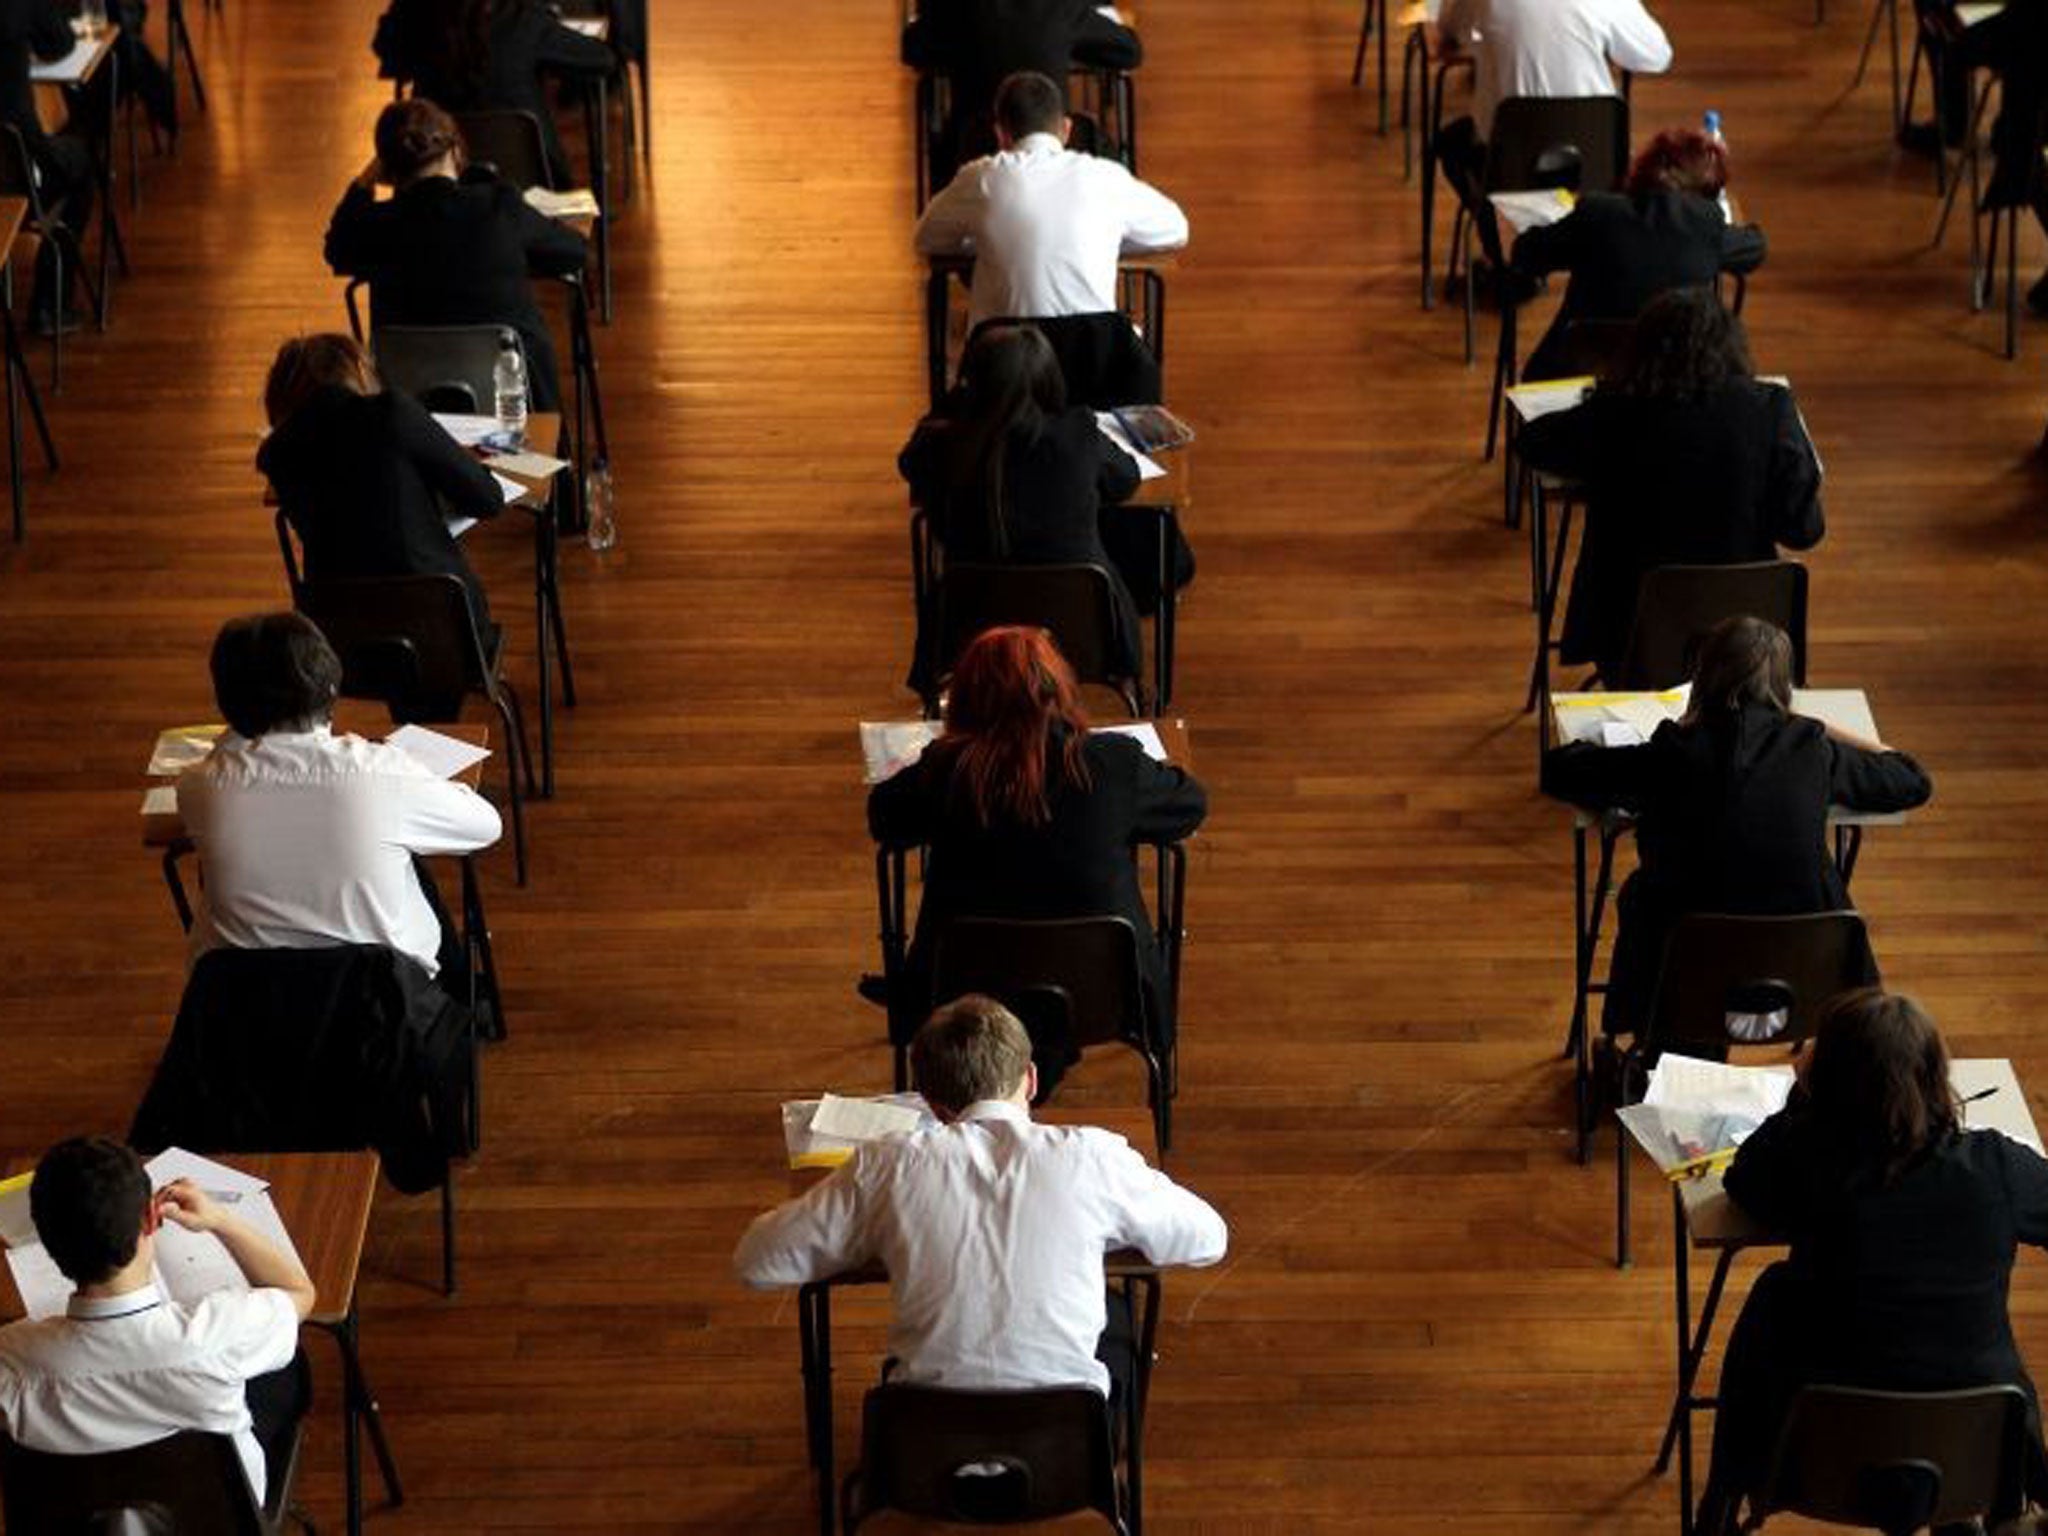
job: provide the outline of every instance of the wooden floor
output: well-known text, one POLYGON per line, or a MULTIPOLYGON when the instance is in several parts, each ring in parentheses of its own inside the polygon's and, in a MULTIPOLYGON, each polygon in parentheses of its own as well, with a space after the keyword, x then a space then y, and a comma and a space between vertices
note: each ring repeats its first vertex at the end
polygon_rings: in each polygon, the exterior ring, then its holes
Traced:
MULTIPOLYGON (((1356 12, 1342 0, 1156 0, 1144 8, 1143 169, 1189 208, 1195 245, 1171 280, 1170 399, 1200 430, 1179 700, 1215 810, 1193 853, 1178 1174, 1217 1202, 1233 1226, 1227 1264, 1172 1280, 1148 1445, 1155 1532, 1668 1533, 1671 1483, 1647 1475, 1671 1381, 1668 1244, 1661 1193, 1639 1180, 1640 1266, 1611 1268, 1611 1172, 1570 1160, 1559 1044, 1568 1001, 1569 845, 1562 816, 1533 793, 1531 722, 1518 714, 1528 639, 1525 545, 1499 526, 1497 470, 1478 462, 1486 373, 1461 366, 1454 313, 1416 309, 1414 195, 1364 93, 1344 85, 1356 12)), ((852 995, 875 929, 852 722, 907 709, 905 512, 891 457, 919 408, 918 274, 909 256, 909 80, 894 61, 896 8, 879 0, 787 0, 775 7, 658 3, 653 174, 618 223, 619 321, 602 335, 623 540, 603 559, 572 549, 565 582, 582 702, 561 730, 560 798, 531 815, 534 881, 520 892, 499 858, 489 888, 512 1032, 488 1061, 487 1148, 463 1181, 464 1289, 440 1299, 431 1203, 384 1200, 363 1282, 364 1344, 409 1494, 373 1531, 800 1532, 809 1528, 791 1303, 731 1284, 726 1257, 745 1219, 780 1193, 775 1103, 800 1091, 886 1083, 878 1017, 852 995)), ((383 98, 366 48, 377 0, 230 0, 222 17, 192 8, 212 100, 174 161, 151 160, 110 334, 79 339, 55 415, 66 467, 31 479, 31 539, 0 560, 0 1153, 126 1124, 179 996, 182 944, 136 825, 140 767, 157 728, 210 715, 204 648, 223 617, 284 601, 254 457, 263 366, 282 335, 342 319, 319 239, 383 98)), ((1934 805, 1868 845, 1856 885, 1889 979, 1928 1003, 1963 1053, 2007 1055, 2048 1087, 2041 867, 2048 858, 2048 535, 2037 468, 2048 328, 2027 324, 2018 363, 1999 359, 1995 319, 1966 311, 1962 230, 1933 252, 1931 170, 1890 150, 1883 75, 1844 96, 1865 16, 1841 7, 1816 29, 1803 0, 1669 0, 1678 71, 1636 84, 1641 129, 1724 112, 1743 202, 1773 241, 1749 307, 1759 365, 1793 377, 1828 468, 1829 537, 1814 557, 1813 680, 1868 687, 1885 734, 1931 767, 1934 805)), ((341 1519, 332 1361, 304 1488, 325 1527, 341 1519)), ((870 1306, 841 1334, 841 1453, 879 1336, 870 1306)), ((500 608, 519 615, 524 552, 510 529, 475 536, 500 608)), ((2048 1360, 2048 1274, 2030 1255, 2014 1287, 2022 1343, 2048 1360)), ((1075 1086, 1121 1100, 1135 1078, 1110 1061, 1075 1086)))

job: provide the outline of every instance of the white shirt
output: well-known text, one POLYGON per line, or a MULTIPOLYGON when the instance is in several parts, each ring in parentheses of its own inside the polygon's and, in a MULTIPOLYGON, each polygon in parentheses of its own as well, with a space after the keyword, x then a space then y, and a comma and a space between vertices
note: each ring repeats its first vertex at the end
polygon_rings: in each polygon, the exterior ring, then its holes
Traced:
POLYGON ((1498 102, 1513 95, 1546 98, 1616 95, 1610 64, 1639 73, 1662 73, 1672 64, 1672 49, 1664 31, 1638 0, 1443 0, 1439 23, 1443 35, 1474 56, 1473 118, 1482 141, 1490 133, 1498 102))
POLYGON ((289 1294, 272 1288, 216 1293, 189 1307, 167 1300, 153 1284, 117 1297, 90 1299, 74 1295, 65 1316, 0 1326, 0 1426, 21 1446, 54 1454, 87 1454, 133 1448, 187 1429, 231 1435, 260 1506, 265 1492, 265 1467, 244 1392, 248 1379, 289 1365, 297 1348, 300 1321, 289 1294))
POLYGON ((1041 1126, 1009 1102, 982 1101, 940 1129, 861 1145, 852 1159, 805 1195, 755 1219, 734 1253, 735 1272, 749 1286, 804 1284, 879 1260, 890 1276, 893 1312, 887 1347, 898 1362, 897 1379, 970 1390, 1085 1384, 1107 1393, 1109 1375, 1095 1354, 1106 1316, 1103 1254, 1133 1247, 1159 1265, 1215 1263, 1226 1250, 1227 1228, 1213 1208, 1154 1169, 1121 1137, 1102 1129, 1041 1126))
POLYGON ((1030 134, 1011 149, 967 163, 927 205, 915 232, 915 249, 923 255, 972 255, 974 262, 969 328, 991 317, 1045 317, 1115 311, 1118 258, 1124 252, 1175 249, 1187 244, 1188 219, 1174 201, 1135 177, 1118 161, 1067 150, 1052 133, 1030 134))
POLYGON ((346 944, 383 944, 416 959, 431 976, 438 968, 440 925, 417 881, 412 854, 463 854, 492 844, 501 833, 500 818, 488 801, 463 784, 439 779, 401 749, 320 728, 304 734, 271 734, 253 742, 225 732, 210 755, 178 780, 178 810, 203 859, 204 889, 192 932, 196 952, 214 948, 309 948, 346 944))

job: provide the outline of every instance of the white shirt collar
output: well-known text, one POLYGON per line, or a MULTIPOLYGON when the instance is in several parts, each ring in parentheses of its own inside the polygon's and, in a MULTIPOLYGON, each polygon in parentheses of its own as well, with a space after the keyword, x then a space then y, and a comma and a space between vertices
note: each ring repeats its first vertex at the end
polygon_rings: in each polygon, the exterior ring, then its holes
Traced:
POLYGON ((1056 134, 1041 131, 1029 134, 1015 143, 1015 151, 1021 155, 1032 156, 1043 154, 1059 154, 1067 148, 1056 134))
POLYGON ((956 1122, 997 1120, 1019 1125, 1030 1124, 1029 1111, 1007 1100, 988 1100, 984 1099, 971 1104, 956 1117, 956 1122))
POLYGON ((74 1292, 67 1305, 67 1316, 79 1320, 111 1320, 150 1310, 162 1304, 162 1298, 155 1284, 150 1283, 136 1289, 113 1296, 89 1297, 74 1292))

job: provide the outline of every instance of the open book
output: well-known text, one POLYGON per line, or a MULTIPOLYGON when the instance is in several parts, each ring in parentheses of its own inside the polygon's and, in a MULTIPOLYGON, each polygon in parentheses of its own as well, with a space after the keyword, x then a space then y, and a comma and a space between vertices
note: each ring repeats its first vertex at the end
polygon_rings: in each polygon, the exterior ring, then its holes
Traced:
MULTIPOLYGON (((33 1319, 63 1315, 74 1288, 42 1247, 29 1214, 29 1175, 0 1182, 0 1239, 7 1244, 6 1261, 28 1316, 33 1319)), ((227 1249, 214 1234, 190 1232, 166 1220, 157 1230, 154 1280, 164 1297, 189 1305, 219 1291, 247 1291, 251 1287, 227 1249)), ((206 1158, 173 1147, 145 1164, 154 1188, 159 1189, 180 1178, 188 1178, 287 1253, 298 1255, 262 1180, 206 1158)))
POLYGON ((1794 1080, 1791 1066, 1749 1067, 1696 1059, 1667 1051, 1652 1070, 1644 1101, 1619 1110, 1621 1123, 1666 1176, 1674 1181, 1725 1168, 1742 1142, 1785 1104, 1794 1080))

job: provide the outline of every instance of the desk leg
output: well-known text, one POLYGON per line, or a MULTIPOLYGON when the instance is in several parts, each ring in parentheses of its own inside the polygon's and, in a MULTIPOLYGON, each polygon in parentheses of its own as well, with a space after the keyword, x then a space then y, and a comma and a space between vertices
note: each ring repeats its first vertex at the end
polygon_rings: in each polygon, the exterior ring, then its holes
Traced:
MULTIPOLYGON (((489 1006, 489 1016, 482 1038, 501 1042, 506 1036, 504 1014, 491 937, 472 855, 466 855, 461 860, 464 946, 471 959, 471 1003, 483 1002, 489 1006)), ((472 1126, 472 1147, 480 1143, 480 1127, 472 1126)))
POLYGON ((599 210, 596 234, 600 289, 600 316, 603 323, 610 324, 613 312, 613 278, 610 251, 610 235, 613 209, 609 193, 608 159, 608 83, 600 77, 594 84, 595 118, 590 127, 590 149, 593 191, 599 210))
POLYGON ((831 1387, 829 1286, 823 1282, 803 1286, 798 1295, 801 1361, 807 1437, 812 1465, 816 1471, 820 1536, 835 1536, 837 1522, 831 1387))
POLYGON ((1157 1325, 1161 1307, 1161 1280, 1156 1274, 1129 1277, 1125 1283, 1126 1294, 1138 1315, 1132 1390, 1126 1408, 1127 1525, 1132 1536, 1142 1536, 1143 1506, 1143 1429, 1156 1346, 1157 1325))
POLYGON ((103 300, 99 316, 99 328, 104 331, 110 299, 107 288, 109 253, 123 278, 130 275, 130 265, 119 223, 113 188, 114 134, 120 99, 118 50, 107 53, 105 115, 96 166, 101 197, 101 246, 99 268, 103 300))
POLYGON ((363 1371, 358 1348, 360 1320, 353 1297, 348 1312, 338 1324, 320 1324, 334 1336, 343 1369, 343 1420, 347 1529, 350 1536, 361 1536, 363 1516, 360 1431, 366 1422, 389 1502, 394 1507, 404 1503, 404 1494, 383 1427, 380 1407, 363 1371))
POLYGON ((0 266, 0 331, 4 331, 6 361, 11 371, 10 388, 17 383, 25 399, 37 431, 47 469, 53 472, 60 468, 58 456, 34 378, 13 314, 13 275, 11 263, 0 266))
POLYGON ((1154 712, 1162 716, 1172 699, 1177 631, 1177 591, 1175 583, 1174 552, 1177 542, 1177 508, 1169 505, 1159 508, 1157 519, 1157 552, 1158 602, 1155 618, 1155 689, 1154 712))
POLYGON ((1426 312, 1434 307, 1432 276, 1433 215, 1437 160, 1437 148, 1433 132, 1434 116, 1427 54, 1425 49, 1420 70, 1420 123, 1418 129, 1422 141, 1420 194, 1421 212, 1421 306, 1426 312))
POLYGON ((1835 859, 1846 890, 1852 879, 1860 852, 1862 837, 1862 827, 1853 825, 1845 826, 1838 825, 1835 829, 1835 859))
POLYGON ((25 485, 22 461, 23 446, 19 415, 21 381, 28 377, 13 316, 13 297, 11 257, 0 269, 0 307, 5 313, 6 414, 9 451, 9 476, 13 539, 17 544, 25 540, 25 485))
POLYGON ((1695 1386, 1736 1250, 1724 1248, 1720 1251, 1697 1326, 1691 1323, 1689 1297, 1689 1249, 1682 1204, 1674 1189, 1676 1342, 1678 1374, 1673 1404, 1654 1469, 1659 1476, 1668 1470, 1675 1450, 1680 1463, 1681 1536, 1692 1536, 1694 1516, 1692 1414, 1699 1408, 1715 1406, 1717 1399, 1696 1396, 1695 1386))

